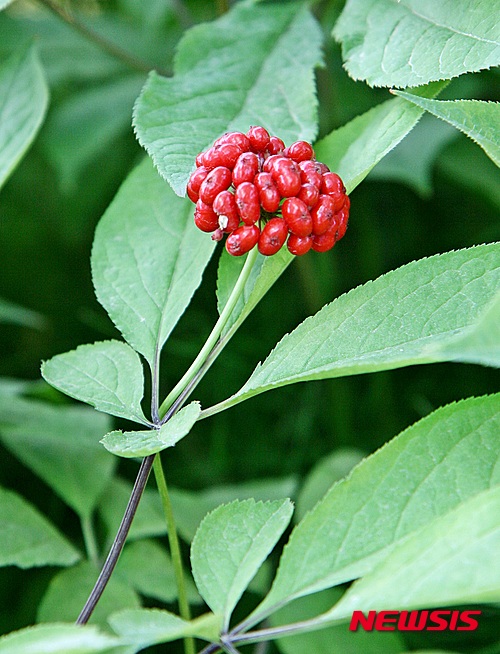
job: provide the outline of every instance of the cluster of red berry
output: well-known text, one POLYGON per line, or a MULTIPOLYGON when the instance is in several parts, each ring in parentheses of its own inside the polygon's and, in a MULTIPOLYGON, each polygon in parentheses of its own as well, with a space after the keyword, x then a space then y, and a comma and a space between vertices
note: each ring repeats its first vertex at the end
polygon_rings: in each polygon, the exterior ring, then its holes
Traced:
POLYGON ((286 241, 288 249, 293 255, 302 255, 311 249, 320 252, 328 251, 346 232, 350 203, 341 179, 324 164, 315 160, 312 146, 303 140, 286 147, 281 139, 270 135, 263 127, 253 126, 245 134, 238 132, 227 133, 217 139, 212 147, 196 157, 196 169, 190 177, 187 187, 187 194, 196 205, 194 221, 198 228, 205 232, 212 232, 213 240, 220 240, 227 232, 226 249, 232 255, 242 255, 257 245, 261 255, 272 255, 279 251, 286 241))

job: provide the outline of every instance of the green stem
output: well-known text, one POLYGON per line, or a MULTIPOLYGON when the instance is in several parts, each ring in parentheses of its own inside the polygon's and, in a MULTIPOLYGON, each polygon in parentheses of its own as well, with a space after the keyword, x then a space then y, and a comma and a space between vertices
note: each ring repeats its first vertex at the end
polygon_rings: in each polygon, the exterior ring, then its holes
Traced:
MULTIPOLYGON (((169 542, 171 555, 178 592, 178 600, 180 616, 188 622, 191 618, 190 609, 186 589, 185 579, 182 560, 179 543, 173 511, 162 465, 160 455, 156 454, 153 464, 153 467, 167 525, 167 531, 169 542)), ((184 639, 184 646, 185 654, 195 654, 195 649, 194 640, 191 636, 184 639)))
POLYGON ((166 398, 160 407, 159 412, 160 418, 164 417, 167 411, 174 402, 185 389, 195 378, 198 373, 217 344, 220 336, 232 313, 243 291, 252 269, 258 254, 257 248, 253 248, 248 254, 246 260, 235 285, 220 316, 202 349, 188 370, 166 398))
POLYGON ((169 75, 168 71, 162 70, 152 65, 137 58, 92 30, 72 14, 53 0, 40 0, 40 2, 66 23, 88 39, 93 42, 110 55, 121 61, 131 68, 140 72, 146 73, 155 68, 160 75, 169 75))
POLYGON ((89 560, 98 568, 100 567, 99 555, 95 533, 91 516, 87 516, 81 519, 81 525, 85 548, 89 560))

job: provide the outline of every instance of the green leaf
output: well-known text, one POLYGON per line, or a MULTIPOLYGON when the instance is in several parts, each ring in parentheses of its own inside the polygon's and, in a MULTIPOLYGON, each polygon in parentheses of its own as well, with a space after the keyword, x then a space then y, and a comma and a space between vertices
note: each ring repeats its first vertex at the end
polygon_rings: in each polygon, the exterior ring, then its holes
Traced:
POLYGON ((68 566, 79 560, 80 554, 58 531, 49 521, 30 504, 15 492, 0 488, 0 523, 2 527, 2 536, 0 540, 0 566, 15 565, 22 568, 50 565, 68 566))
POLYGON ((442 101, 423 98, 401 91, 393 91, 398 95, 457 128, 476 142, 496 164, 500 167, 500 103, 475 100, 464 100, 442 101))
MULTIPOLYGON (((450 357, 442 350, 448 343, 453 342, 482 319, 482 312, 494 298, 500 287, 500 244, 490 244, 434 256, 413 262, 349 292, 323 307, 317 314, 308 318, 292 332, 284 337, 263 363, 258 365, 245 385, 232 397, 202 412, 202 418, 211 415, 267 390, 299 381, 336 377, 446 360, 470 360, 466 348, 450 357)), ((495 358, 493 349, 488 357, 491 364, 495 358)))
POLYGON ((247 131, 250 125, 260 124, 287 142, 300 138, 312 141, 316 133, 317 113, 313 70, 321 61, 322 32, 302 1, 256 5, 252 2, 240 2, 215 22, 196 26, 188 31, 180 43, 175 63, 175 76, 170 79, 151 74, 136 105, 134 123, 139 140, 151 155, 162 176, 167 179, 177 194, 184 195, 187 181, 197 154, 224 132, 230 130, 247 131))
POLYGON ((453 339, 437 348, 440 356, 452 360, 456 358, 462 361, 500 367, 500 292, 498 292, 492 301, 481 314, 476 323, 453 339))
POLYGON ((127 642, 139 644, 143 647, 157 643, 170 642, 184 637, 191 636, 210 641, 217 641, 220 633, 220 617, 212 614, 206 614, 188 622, 169 612, 155 609, 139 609, 137 610, 125 610, 112 615, 108 621, 114 630, 127 642))
POLYGON ((158 429, 152 429, 145 431, 135 431, 131 432, 113 431, 105 435, 101 442, 107 450, 116 455, 128 458, 143 457, 157 453, 169 447, 173 447, 176 443, 188 434, 201 413, 200 403, 195 401, 186 406, 158 429))
POLYGON ((58 355, 42 364, 41 372, 45 380, 53 386, 70 396, 94 406, 97 410, 144 424, 148 424, 140 405, 144 390, 144 378, 142 364, 137 354, 126 344, 119 341, 111 340, 80 346, 75 350, 58 355))
POLYGON ((11 56, 0 68, 0 187, 2 186, 31 144, 43 121, 48 105, 48 90, 42 68, 39 62, 35 46, 31 46, 27 49, 24 47, 11 56))
POLYGON ((127 178, 97 227, 92 254, 92 273, 98 299, 132 347, 143 354, 153 367, 164 343, 189 303, 215 247, 215 242, 197 229, 193 220, 193 204, 189 201, 178 198, 156 172, 150 160, 144 160, 127 178))
MULTIPOLYGON (((290 254, 286 248, 282 249, 272 257, 258 255, 242 293, 233 311, 230 319, 226 324, 221 335, 229 339, 258 303, 293 260, 294 256, 290 254)), ((219 260, 217 284, 217 300, 219 315, 224 308, 237 280, 245 261, 246 257, 235 257, 228 254, 224 249, 219 260)))
POLYGON ((496 14, 496 0, 398 0, 348 0, 334 30, 334 35, 342 44, 344 64, 351 77, 367 81, 370 85, 403 87, 421 85, 434 80, 449 79, 467 72, 477 71, 500 64, 500 32, 496 14))
POLYGON ((297 506, 294 515, 295 522, 299 522, 305 515, 310 510, 317 504, 331 487, 333 483, 347 476, 351 469, 360 462, 365 455, 362 451, 354 448, 342 448, 323 458, 318 462, 307 476, 300 491, 297 501, 297 506))
POLYGON ((88 518, 96 505, 116 466, 116 459, 103 450, 98 441, 110 427, 109 418, 87 407, 63 406, 53 406, 40 401, 4 396, 0 396, 0 440, 16 457, 42 479, 82 518, 88 518))
POLYGON ((191 547, 191 559, 194 578, 200 593, 214 613, 224 616, 224 625, 226 629, 233 610, 244 591, 288 525, 293 511, 293 506, 289 499, 263 503, 248 499, 221 506, 205 517, 196 534, 191 547))
POLYGON ((253 499, 257 501, 278 500, 284 497, 294 497, 297 490, 297 481, 295 477, 261 479, 254 481, 249 481, 231 485, 216 486, 199 491, 189 491, 177 488, 170 488, 170 494, 179 533, 186 542, 192 541, 199 526, 205 516, 219 506, 237 500, 253 499))
POLYGON ((388 557, 398 542, 428 525, 439 516, 443 516, 497 482, 500 456, 500 394, 488 397, 474 398, 441 408, 406 430, 381 449, 354 468, 348 478, 335 484, 320 503, 294 529, 282 556, 276 578, 269 594, 255 612, 259 620, 277 606, 295 599, 367 574, 379 563, 388 557))
MULTIPOLYGON (((51 580, 38 608, 37 617, 37 622, 46 622, 59 621, 72 622, 76 620, 90 593, 99 574, 99 570, 89 561, 84 561, 76 566, 64 570, 56 574, 51 580)), ((136 594, 129 585, 112 576, 90 619, 91 624, 106 625, 108 616, 115 611, 125 608, 135 608, 141 606, 136 594)))
POLYGON ((68 192, 74 192, 78 190, 79 177, 85 167, 92 163, 99 155, 111 149, 116 138, 131 128, 132 110, 133 104, 145 81, 145 75, 134 74, 110 80, 96 86, 80 89, 52 108, 43 131, 42 142, 48 157, 59 172, 63 189, 68 192))
MULTIPOLYGON (((315 144, 315 150, 318 160, 322 161, 341 176, 349 193, 365 178, 373 167, 399 143, 414 127, 425 111, 417 107, 409 107, 395 98, 376 106, 331 133, 315 144)), ((436 95, 446 85, 440 82, 421 89, 421 93, 431 96, 436 95)))
POLYGON ((121 641, 115 637, 101 632, 92 626, 50 624, 26 628, 6 635, 0 638, 0 654, 111 654, 111 648, 120 645, 121 641))
POLYGON ((389 606, 407 609, 500 601, 500 567, 498 556, 500 545, 500 486, 478 494, 445 515, 438 518, 400 543, 387 558, 376 569, 352 586, 341 600, 325 617, 333 620, 350 617, 353 610, 380 610, 389 606))
POLYGON ((2 10, 8 6, 14 0, 0 0, 0 10, 2 10))
MULTIPOLYGON (((404 651, 404 644, 400 635, 395 632, 367 632, 363 630, 349 631, 344 623, 308 633, 297 634, 292 637, 283 637, 276 640, 280 651, 284 654, 302 654, 307 651, 316 654, 368 654, 399 654, 404 651)), ((342 592, 338 589, 330 589, 291 603, 270 617, 270 622, 273 627, 286 624, 291 624, 311 619, 328 610, 340 599, 342 592)))

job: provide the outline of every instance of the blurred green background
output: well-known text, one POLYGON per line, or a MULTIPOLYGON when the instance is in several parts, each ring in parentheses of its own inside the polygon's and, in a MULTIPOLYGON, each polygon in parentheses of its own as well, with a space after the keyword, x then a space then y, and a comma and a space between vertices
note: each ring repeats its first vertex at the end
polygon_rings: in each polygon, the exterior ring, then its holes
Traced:
MULTIPOLYGON (((36 38, 50 86, 51 102, 47 118, 33 146, 0 193, 0 299, 37 313, 22 312, 5 303, 0 326, 0 377, 39 381, 40 361, 85 343, 119 336, 93 294, 89 259, 95 226, 128 172, 144 155, 130 128, 132 106, 147 75, 112 57, 41 4, 19 1, 0 16, 0 60, 4 60, 15 44, 36 38)), ((425 118, 353 193, 350 226, 341 244, 326 254, 311 253, 295 261, 251 315, 197 389, 196 396, 205 408, 235 392, 283 335, 341 293, 412 260, 437 253, 499 239, 500 182, 496 167, 475 144, 437 119, 425 118)), ((198 490, 216 485, 293 474, 303 477, 322 456, 347 445, 370 453, 403 429, 437 407, 455 400, 498 390, 498 371, 471 365, 442 364, 289 386, 257 397, 197 425, 192 434, 164 457, 171 485, 198 490)), ((148 64, 170 73, 176 43, 189 25, 216 17, 229 3, 200 0, 153 0, 142 4, 131 0, 73 2, 80 18, 96 32, 148 64)), ((320 137, 391 96, 387 91, 351 81, 342 69, 340 51, 329 33, 344 2, 317 2, 314 10, 325 30, 325 67, 317 71, 320 137)), ((215 288, 217 253, 193 302, 167 344, 164 355, 162 389, 164 395, 181 376, 207 337, 216 317, 215 288)), ((46 569, 23 571, 0 568, 0 633, 34 622, 36 605, 54 571, 46 569)), ((40 509, 66 533, 80 539, 78 521, 47 487, 1 447, 0 485, 17 490, 40 509)), ((494 70, 453 80, 442 97, 494 99, 500 77, 494 70)), ((60 402, 67 402, 41 382, 30 387, 31 393, 60 402)), ((133 480, 138 463, 120 461, 119 474, 133 480)))

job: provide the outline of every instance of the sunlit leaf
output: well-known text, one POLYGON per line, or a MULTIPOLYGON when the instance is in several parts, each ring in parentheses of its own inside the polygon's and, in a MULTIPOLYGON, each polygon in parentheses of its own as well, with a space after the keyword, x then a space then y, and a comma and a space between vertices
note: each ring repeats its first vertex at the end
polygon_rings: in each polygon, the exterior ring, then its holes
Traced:
POLYGON ((461 100, 445 101, 433 100, 416 96, 402 91, 393 92, 457 128, 478 143, 493 161, 500 167, 500 103, 475 100, 461 100))
POLYGON ((188 31, 180 43, 175 63, 175 76, 167 79, 152 73, 136 105, 134 123, 141 144, 148 150, 160 172, 169 182, 177 194, 183 195, 197 154, 224 132, 237 129, 246 132, 250 125, 261 124, 288 143, 299 138, 313 140, 316 133, 317 111, 313 70, 321 61, 322 32, 303 2, 257 4, 248 1, 235 4, 231 10, 214 22, 196 26, 188 31))
POLYGON ((107 450, 116 455, 128 458, 143 457, 151 455, 173 446, 180 440, 189 433, 200 414, 201 410, 199 402, 192 402, 176 414, 158 429, 152 429, 144 431, 125 432, 119 431, 113 431, 105 435, 101 442, 107 450))
MULTIPOLYGON (((299 381, 328 378, 446 360, 471 361, 470 347, 464 345, 463 351, 454 350, 452 355, 446 354, 446 346, 452 342, 458 347, 459 337, 472 330, 500 288, 500 244, 490 244, 435 256, 413 262, 353 290, 325 306, 315 315, 308 318, 292 332, 284 337, 263 363, 259 364, 247 382, 236 394, 202 413, 203 418, 267 390, 299 381)), ((482 361, 499 366, 496 346, 490 348, 484 344, 482 361)))
POLYGON ((244 500, 221 506, 206 516, 198 529, 191 548, 191 559, 194 578, 200 593, 215 614, 224 616, 224 623, 227 628, 233 610, 248 584, 269 554, 289 523, 293 510, 293 506, 289 499, 263 503, 252 500, 244 500))
MULTIPOLYGON (((435 519, 461 507, 471 498, 499 482, 500 441, 498 437, 500 426, 500 394, 487 397, 470 399, 439 409, 411 427, 357 466, 347 478, 337 483, 294 530, 282 556, 276 578, 270 592, 256 612, 256 619, 260 619, 275 607, 297 598, 365 575, 390 556, 391 551, 411 534, 430 525, 435 519)), ((386 598, 384 606, 401 606, 398 602, 392 603, 386 598)))
POLYGON ((150 160, 144 160, 127 178, 97 227, 92 254, 92 271, 97 297, 131 346, 143 354, 150 364, 154 365, 164 343, 189 303, 194 292, 200 283, 203 272, 216 244, 193 224, 193 206, 190 201, 178 198, 156 172, 150 160))
POLYGON ((500 31, 496 13, 497 5, 495 0, 398 0, 348 0, 334 30, 335 37, 342 43, 342 50, 346 68, 353 78, 367 81, 370 85, 403 87, 420 85, 434 80, 449 79, 467 72, 476 71, 500 64, 500 31))
POLYGON ((498 560, 498 552, 500 548, 500 486, 479 493, 447 514, 438 518, 400 543, 388 557, 368 575, 353 585, 342 599, 325 617, 333 620, 350 616, 353 610, 381 610, 388 606, 396 606, 400 609, 409 609, 500 601, 500 566, 498 560))
POLYGON ((57 355, 42 364, 41 372, 45 380, 55 387, 74 398, 90 404, 100 411, 144 424, 148 424, 140 405, 144 390, 144 378, 142 364, 137 354, 127 344, 114 340, 79 346, 76 350, 57 355))

